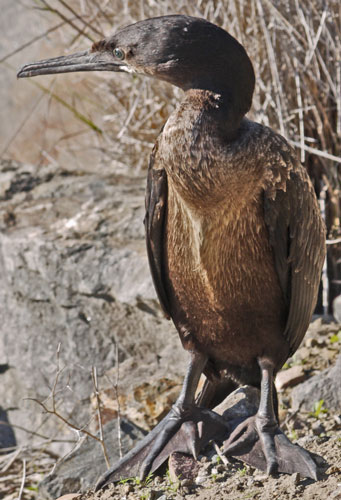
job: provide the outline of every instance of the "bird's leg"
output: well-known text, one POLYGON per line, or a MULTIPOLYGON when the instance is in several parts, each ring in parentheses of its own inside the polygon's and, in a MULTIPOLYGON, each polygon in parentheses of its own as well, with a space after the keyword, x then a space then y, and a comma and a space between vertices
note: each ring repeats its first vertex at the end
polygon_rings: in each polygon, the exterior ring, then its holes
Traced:
POLYGON ((265 359, 260 358, 258 362, 261 370, 261 395, 259 407, 257 414, 247 419, 236 428, 224 444, 224 450, 225 454, 239 458, 249 464, 270 474, 274 474, 278 472, 291 473, 299 472, 303 476, 317 480, 318 472, 316 464, 308 452, 299 446, 291 443, 282 432, 279 427, 274 408, 274 369, 272 363, 265 359))
POLYGON ((180 394, 166 418, 167 419, 154 442, 152 447, 142 465, 140 469, 140 477, 143 478, 147 476, 151 468, 153 462, 165 445, 179 429, 183 424, 185 427, 186 437, 189 437, 189 445, 192 453, 195 458, 197 457, 198 438, 195 426, 191 425, 190 418, 194 408, 194 404, 195 392, 201 375, 207 361, 207 356, 195 352, 191 357, 190 361, 180 394))
POLYGON ((278 423, 275 415, 273 401, 273 390, 274 386, 273 373, 273 366, 267 361, 259 360, 259 364, 261 369, 261 395, 259 407, 256 418, 256 423, 259 437, 260 437, 266 460, 267 468, 267 473, 270 475, 278 472, 278 464, 276 458, 276 452, 274 440, 274 436, 278 427, 278 423))
POLYGON ((142 480, 151 472, 157 469, 169 456, 173 452, 177 451, 192 454, 195 458, 199 452, 211 439, 222 439, 227 437, 229 427, 223 417, 208 409, 200 408, 195 405, 195 394, 199 379, 207 361, 207 356, 193 351, 181 392, 177 400, 168 414, 140 443, 100 478, 96 486, 97 490, 112 482, 139 475, 142 480))

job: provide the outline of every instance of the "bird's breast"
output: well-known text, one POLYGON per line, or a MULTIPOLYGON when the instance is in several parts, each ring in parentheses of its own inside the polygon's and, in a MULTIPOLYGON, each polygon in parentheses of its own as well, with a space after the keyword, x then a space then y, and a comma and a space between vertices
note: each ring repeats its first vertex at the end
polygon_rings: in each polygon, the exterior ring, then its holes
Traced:
POLYGON ((272 282, 274 271, 274 263, 262 212, 263 210, 261 198, 252 198, 239 204, 235 200, 227 198, 225 202, 216 202, 214 207, 205 205, 201 206, 186 204, 170 178, 169 183, 166 238, 167 242, 167 260, 169 268, 169 275, 173 277, 177 287, 189 289, 196 294, 205 291, 205 302, 217 310, 225 309, 227 303, 237 300, 246 301, 250 291, 250 287, 265 286, 266 281, 272 282))

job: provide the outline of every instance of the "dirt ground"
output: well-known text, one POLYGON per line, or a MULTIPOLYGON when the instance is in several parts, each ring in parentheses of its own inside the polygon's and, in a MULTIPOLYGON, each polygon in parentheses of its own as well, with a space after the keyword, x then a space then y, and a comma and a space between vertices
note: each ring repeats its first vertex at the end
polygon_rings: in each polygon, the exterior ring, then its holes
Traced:
MULTIPOLYGON (((103 490, 95 493, 91 491, 77 497, 77 500, 107 500, 111 499, 132 500, 192 500, 227 499, 242 500, 246 499, 279 500, 304 499, 309 500, 330 498, 331 499, 341 499, 341 412, 332 411, 324 407, 323 402, 310 412, 293 412, 290 408, 290 386, 280 393, 280 413, 282 428, 290 439, 321 458, 315 457, 324 473, 322 479, 318 482, 308 479, 302 478, 297 474, 268 477, 263 473, 250 467, 235 459, 229 459, 227 464, 222 463, 212 446, 207 448, 200 460, 200 466, 197 478, 192 482, 187 479, 180 481, 171 479, 169 472, 162 476, 156 476, 146 483, 142 484, 136 479, 125 481, 115 485, 110 485, 103 490)), ((286 368, 297 365, 303 365, 306 373, 318 373, 334 363, 340 349, 340 334, 337 325, 325 325, 319 320, 310 327, 304 343, 293 358, 288 360, 286 368)))
POLYGON ((156 477, 146 486, 138 484, 134 481, 116 485, 110 485, 102 491, 96 493, 90 492, 77 497, 77 500, 107 500, 111 499, 132 500, 178 500, 182 499, 195 500, 207 500, 211 499, 220 500, 230 499, 239 500, 249 499, 278 500, 304 499, 309 500, 330 498, 341 499, 341 431, 337 430, 332 436, 303 438, 306 449, 322 456, 330 465, 323 480, 317 482, 301 478, 297 475, 282 475, 277 478, 267 476, 235 460, 231 460, 227 466, 221 463, 217 464, 217 454, 209 460, 205 455, 201 460, 199 474, 196 483, 192 484, 186 480, 175 482, 170 480, 168 476, 164 478, 156 477))

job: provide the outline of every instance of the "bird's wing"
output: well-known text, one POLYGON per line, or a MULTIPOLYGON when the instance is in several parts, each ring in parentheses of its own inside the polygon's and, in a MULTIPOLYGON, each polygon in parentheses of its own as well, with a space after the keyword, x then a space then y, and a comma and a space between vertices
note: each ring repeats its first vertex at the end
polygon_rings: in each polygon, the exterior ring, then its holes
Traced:
POLYGON ((146 239, 147 251, 151 273, 155 288, 162 308, 166 316, 170 317, 168 304, 168 300, 164 284, 163 269, 164 241, 167 200, 168 189, 166 172, 163 168, 159 169, 155 168, 155 156, 157 149, 157 142, 151 155, 148 171, 146 195, 145 205, 146 209, 145 219, 146 239))
POLYGON ((291 355, 298 348, 308 327, 316 302, 325 254, 325 228, 312 184, 304 167, 298 162, 293 151, 282 137, 276 135, 270 151, 271 165, 269 170, 272 178, 264 192, 264 217, 269 233, 269 240, 274 253, 275 265, 283 293, 287 301, 288 311, 287 321, 284 334, 289 343, 291 355), (284 171, 286 179, 283 178, 284 171))

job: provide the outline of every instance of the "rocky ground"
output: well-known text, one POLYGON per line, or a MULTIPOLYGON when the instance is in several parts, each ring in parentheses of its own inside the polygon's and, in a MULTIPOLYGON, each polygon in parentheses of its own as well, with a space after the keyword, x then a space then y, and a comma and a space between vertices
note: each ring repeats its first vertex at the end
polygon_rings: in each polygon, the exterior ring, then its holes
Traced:
MULTIPOLYGON (((82 426, 89 418, 89 397, 93 389, 91 367, 96 366, 100 387, 112 375, 110 370, 120 364, 122 395, 133 374, 138 377, 143 373, 143 382, 151 374, 175 374, 185 366, 185 357, 170 323, 163 319, 156 298, 148 268, 143 228, 145 175, 135 176, 123 174, 113 165, 87 171, 70 170, 48 166, 33 166, 5 160, 0 165, 0 315, 2 319, 0 326, 0 407, 6 409, 10 422, 17 426, 15 431, 18 444, 26 444, 27 440, 42 441, 34 433, 40 433, 53 439, 76 439, 73 433, 64 434, 64 426, 54 419, 46 419, 38 405, 26 398, 44 400, 49 397, 57 369, 57 351, 60 350, 59 364, 62 372, 59 376, 58 403, 66 414, 82 426), (134 370, 132 363, 140 360, 140 367, 134 370)), ((53 447, 54 453, 63 454, 71 447, 60 442, 53 447)))
MULTIPOLYGON (((69 472, 75 464, 76 457, 58 466, 54 473, 46 476, 47 471, 52 467, 53 457, 36 453, 35 460, 26 449, 27 465, 26 478, 23 472, 23 453, 1 457, 2 469, 6 469, 0 478, 0 489, 5 495, 6 500, 17 498, 18 488, 25 477, 22 499, 65 497, 65 500, 73 498, 80 500, 107 500, 111 499, 132 500, 164 500, 197 499, 201 500, 218 499, 297 499, 341 498, 341 429, 340 396, 341 359, 339 355, 341 338, 340 325, 333 323, 326 324, 319 319, 313 322, 301 347, 278 376, 277 385, 280 391, 280 413, 282 428, 289 438, 314 454, 322 472, 322 478, 318 483, 295 474, 269 478, 264 473, 231 458, 225 463, 212 444, 202 453, 194 479, 179 480, 175 475, 172 464, 159 475, 155 475, 143 484, 136 478, 106 487, 103 491, 94 493, 91 487, 81 494, 77 492, 80 483, 75 482, 74 475, 65 476, 65 467, 69 472), (57 484, 58 469, 65 478, 61 488, 57 484), (43 486, 36 490, 37 484, 45 475, 43 486)), ((78 457, 85 467, 77 472, 81 475, 89 475, 97 460, 94 450, 94 445, 90 440, 89 444, 91 463, 85 463, 85 454, 78 457)), ((151 421, 150 406, 145 405, 145 422, 151 421)), ((128 448, 132 446, 131 440, 123 446, 128 448)), ((141 438, 141 434, 135 434, 135 441, 141 438)), ((104 460, 101 467, 105 470, 104 460)), ((131 435, 131 428, 127 434, 131 435)))
MULTIPOLYGON (((298 384, 297 374, 301 371, 303 379, 315 375, 316 381, 324 378, 330 366, 335 366, 336 358, 340 348, 341 336, 339 325, 331 324, 327 325, 318 320, 311 326, 302 346, 293 358, 289 360, 285 370, 278 376, 277 386, 286 385, 280 391, 282 428, 292 440, 318 456, 316 459, 324 473, 321 480, 317 482, 302 478, 297 474, 269 478, 265 474, 250 467, 237 460, 229 459, 225 465, 211 445, 201 457, 196 479, 192 480, 176 480, 170 468, 162 477, 156 476, 146 484, 142 484, 136 479, 116 485, 110 485, 102 491, 95 494, 91 491, 77 497, 80 500, 106 500, 112 498, 132 500, 154 499, 165 500, 170 499, 179 500, 183 498, 203 500, 248 499, 304 499, 341 498, 341 421, 340 406, 329 409, 326 400, 319 399, 322 394, 312 388, 307 400, 304 388, 306 383, 298 384), (306 407, 310 395, 314 401, 310 411, 290 408, 291 385, 296 385, 293 404, 297 407, 306 407), (288 377, 288 370, 292 375, 288 377), (299 391, 300 385, 303 390, 299 391)), ((335 371, 336 381, 335 387, 339 385, 341 374, 341 363, 339 362, 335 371)), ((329 395, 324 396, 339 398, 338 394, 329 395)), ((338 404, 336 398, 332 404, 338 404)))

